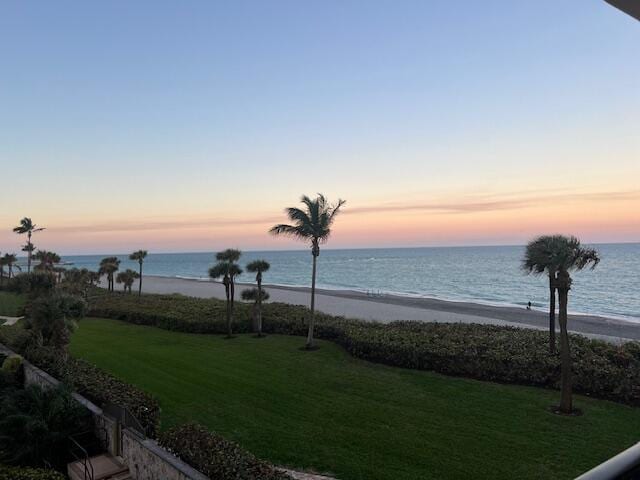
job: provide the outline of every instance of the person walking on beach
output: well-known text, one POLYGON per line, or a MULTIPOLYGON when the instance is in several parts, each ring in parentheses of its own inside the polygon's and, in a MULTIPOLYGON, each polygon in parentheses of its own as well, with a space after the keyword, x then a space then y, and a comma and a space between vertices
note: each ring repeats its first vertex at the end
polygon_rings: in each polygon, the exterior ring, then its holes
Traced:
POLYGON ((531 310, 532 305, 531 301, 529 301, 526 308, 527 310, 531 310))

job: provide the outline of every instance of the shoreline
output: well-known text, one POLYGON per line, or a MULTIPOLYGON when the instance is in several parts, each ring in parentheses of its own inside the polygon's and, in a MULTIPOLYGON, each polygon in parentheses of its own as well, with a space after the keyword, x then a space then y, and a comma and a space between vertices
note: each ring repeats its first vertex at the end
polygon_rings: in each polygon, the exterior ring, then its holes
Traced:
MULTIPOLYGON (((461 302, 437 299, 383 294, 379 296, 370 296, 365 293, 353 290, 338 290, 316 289, 316 309, 324 313, 350 318, 387 323, 398 320, 410 320, 428 322, 446 322, 479 323, 539 329, 544 330, 548 329, 548 313, 536 310, 527 310, 523 307, 494 306, 470 302, 461 302)), ((569 331, 616 343, 632 340, 640 340, 640 323, 601 316, 569 314, 569 331)), ((224 299, 224 289, 221 283, 206 279, 192 279, 147 275, 143 279, 143 291, 149 293, 169 294, 174 293, 203 298, 213 298, 224 299)), ((308 306, 310 287, 294 287, 265 284, 264 288, 268 290, 271 296, 269 301, 308 306)), ((255 284, 237 283, 238 298, 241 288, 255 287, 255 284)))

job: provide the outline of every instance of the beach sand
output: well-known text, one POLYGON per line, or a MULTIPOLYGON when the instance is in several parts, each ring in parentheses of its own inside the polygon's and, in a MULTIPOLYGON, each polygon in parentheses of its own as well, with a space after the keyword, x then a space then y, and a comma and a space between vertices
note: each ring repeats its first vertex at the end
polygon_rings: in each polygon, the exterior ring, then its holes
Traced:
MULTIPOLYGON (((387 322, 398 320, 409 320, 431 322, 448 322, 479 323, 543 329, 548 329, 548 314, 544 312, 514 307, 503 307, 463 302, 453 302, 434 299, 386 295, 372 297, 362 292, 343 290, 328 290, 316 289, 316 309, 329 314, 372 321, 387 322)), ((640 340, 640 325, 627 321, 603 317, 583 315, 570 315, 569 322, 570 331, 616 343, 631 340, 640 340)), ((224 286, 220 282, 152 276, 145 276, 143 282, 143 291, 149 293, 176 293, 196 297, 225 299, 224 286)), ((288 287, 265 285, 270 295, 270 301, 309 306, 309 288, 288 287)), ((242 289, 256 285, 236 284, 236 294, 238 299, 242 289)))

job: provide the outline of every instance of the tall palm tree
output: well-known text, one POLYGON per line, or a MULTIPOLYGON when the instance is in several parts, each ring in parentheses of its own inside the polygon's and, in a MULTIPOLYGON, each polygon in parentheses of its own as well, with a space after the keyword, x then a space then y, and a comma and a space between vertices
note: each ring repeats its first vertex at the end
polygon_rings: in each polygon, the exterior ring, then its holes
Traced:
POLYGON ((119 267, 121 261, 116 257, 106 257, 101 260, 98 271, 100 275, 106 275, 108 282, 108 290, 113 292, 114 288, 114 274, 118 271, 119 267))
POLYGON ((143 263, 148 253, 146 250, 138 250, 129 255, 129 259, 139 262, 139 277, 138 275, 139 280, 138 291, 139 296, 141 296, 142 286, 142 279, 143 263))
POLYGON ((260 309, 261 302, 268 300, 270 296, 268 292, 263 289, 253 288, 249 289, 246 289, 241 292, 241 297, 243 301, 253 302, 253 318, 254 322, 253 324, 259 338, 263 337, 262 330, 262 321, 260 309))
POLYGON ((27 234, 27 243, 23 249, 23 251, 26 251, 28 255, 28 263, 27 270, 29 274, 31 267, 31 259, 32 253, 34 249, 31 240, 33 233, 45 230, 45 228, 41 227, 37 227, 37 225, 32 222, 31 218, 25 217, 20 221, 20 225, 16 226, 13 231, 18 234, 27 234))
POLYGON ((232 323, 235 293, 235 278, 243 272, 237 263, 241 255, 241 251, 234 249, 228 249, 216 254, 217 263, 209 269, 209 276, 213 279, 223 278, 222 282, 225 287, 226 301, 226 310, 227 338, 232 338, 232 323))
POLYGON ((278 224, 270 229, 270 233, 277 235, 283 235, 310 242, 313 261, 312 268, 312 279, 309 326, 306 344, 307 349, 314 348, 315 294, 317 259, 320 253, 320 244, 327 241, 331 232, 331 227, 340 209, 346 202, 340 198, 336 204, 330 204, 322 194, 318 194, 317 198, 312 200, 306 195, 302 196, 301 201, 304 205, 304 209, 292 207, 284 210, 294 225, 284 224, 278 224))
MULTIPOLYGON (((552 269, 555 273, 555 287, 558 293, 559 306, 560 342, 561 372, 561 399, 559 411, 568 414, 573 411, 572 400, 572 386, 571 357, 567 325, 568 315, 568 294, 571 288, 572 282, 570 272, 582 270, 588 267, 595 268, 600 261, 599 253, 594 249, 583 247, 578 239, 572 236, 552 235, 538 238, 529 244, 543 243, 546 247, 545 254, 539 257, 540 264, 530 260, 529 267, 529 272, 536 274, 542 274, 552 269)), ((525 266, 528 260, 525 256, 525 266)))
POLYGON ((270 264, 265 260, 258 259, 249 263, 246 267, 247 271, 251 272, 256 274, 257 289, 256 294, 256 308, 257 306, 256 318, 258 330, 258 336, 262 337, 262 301, 268 299, 265 297, 266 291, 265 293, 262 287, 262 274, 270 269, 270 264))
POLYGON ((129 269, 118 273, 116 277, 116 283, 122 283, 125 292, 128 291, 130 295, 132 292, 132 286, 135 280, 139 278, 139 274, 136 271, 129 269))
POLYGON ((537 238, 527 244, 522 266, 524 270, 530 273, 542 274, 544 273, 548 274, 550 298, 549 307, 549 336, 550 354, 556 353, 556 330, 555 321, 556 299, 556 278, 557 274, 556 267, 552 263, 551 253, 557 240, 557 236, 544 235, 537 238))

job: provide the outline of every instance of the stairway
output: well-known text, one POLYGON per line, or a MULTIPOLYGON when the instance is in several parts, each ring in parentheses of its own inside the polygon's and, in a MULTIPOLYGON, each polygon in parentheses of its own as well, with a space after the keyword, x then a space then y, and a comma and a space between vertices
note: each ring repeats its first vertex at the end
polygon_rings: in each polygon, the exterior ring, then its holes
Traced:
POLYGON ((67 464, 67 474, 71 480, 132 480, 128 469, 118 458, 108 454, 102 454, 88 458, 88 462, 92 465, 86 464, 89 470, 93 469, 93 476, 91 477, 91 473, 85 475, 85 464, 82 460, 67 464))

